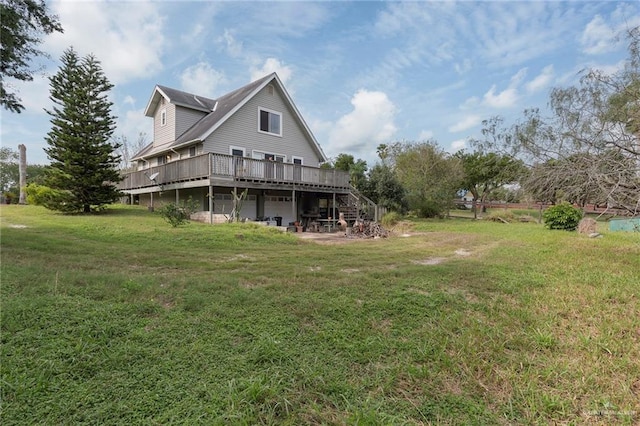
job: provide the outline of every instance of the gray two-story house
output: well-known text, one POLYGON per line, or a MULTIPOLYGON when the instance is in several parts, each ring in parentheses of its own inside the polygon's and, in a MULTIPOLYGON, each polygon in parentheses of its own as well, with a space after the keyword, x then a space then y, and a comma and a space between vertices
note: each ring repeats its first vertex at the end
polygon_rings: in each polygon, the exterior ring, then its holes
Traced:
POLYGON ((190 197, 200 205, 199 218, 210 223, 227 220, 236 207, 241 218, 252 220, 276 220, 284 225, 297 221, 307 223, 312 220, 337 216, 340 209, 353 218, 367 209, 372 216, 376 213, 375 205, 359 196, 349 182, 348 173, 321 167, 328 159, 277 75, 273 73, 216 99, 211 99, 162 86, 156 86, 145 110, 145 115, 153 119, 153 142, 133 156, 133 171, 126 174, 119 188, 134 202, 153 207, 169 202, 180 202, 190 197), (240 205, 235 203, 233 194, 240 194, 246 190, 247 195, 240 205))

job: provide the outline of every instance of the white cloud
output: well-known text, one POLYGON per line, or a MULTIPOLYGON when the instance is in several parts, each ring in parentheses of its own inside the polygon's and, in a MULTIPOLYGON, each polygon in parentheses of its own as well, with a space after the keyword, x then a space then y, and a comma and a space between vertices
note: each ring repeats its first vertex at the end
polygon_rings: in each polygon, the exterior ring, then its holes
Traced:
POLYGON ((125 105, 129 105, 134 106, 135 104, 135 98, 134 98, 130 95, 126 95, 122 102, 125 105))
POLYGON ((237 26, 250 25, 252 29, 259 28, 261 33, 267 36, 284 36, 301 37, 306 33, 322 26, 331 16, 330 12, 333 6, 320 2, 305 2, 302 6, 296 2, 252 2, 243 17, 244 22, 238 23, 237 26))
POLYGON ((122 3, 114 2, 53 2, 51 11, 57 15, 64 30, 64 34, 54 33, 46 38, 44 50, 50 52, 55 56, 60 56, 64 50, 71 46, 82 56, 92 53, 99 60, 108 79, 115 84, 120 84, 157 73, 162 69, 161 56, 164 50, 165 40, 164 18, 158 13, 156 4, 152 2, 130 2, 124 8, 122 3))
POLYGON ((597 69, 604 73, 604 74, 611 75, 620 72, 624 69, 626 62, 625 60, 622 60, 616 63, 601 65, 595 65, 591 68, 597 69))
POLYGON ((147 141, 150 142, 153 138, 152 120, 144 115, 144 108, 139 109, 132 109, 128 110, 122 114, 118 114, 117 127, 114 136, 118 137, 121 136, 125 136, 130 141, 137 141, 140 134, 144 132, 147 136, 147 141))
POLYGON ((483 97, 483 103, 487 106, 495 108, 507 108, 515 106, 519 96, 517 88, 525 77, 527 72, 527 68, 523 68, 511 77, 509 85, 504 91, 497 93, 496 90, 497 89, 496 85, 492 85, 488 92, 485 93, 483 97))
POLYGON ((236 58, 241 56, 243 51, 243 43, 236 40, 233 31, 229 30, 230 29, 225 29, 224 34, 217 40, 222 43, 223 43, 229 56, 236 58))
POLYGON ((419 135, 418 138, 419 141, 425 141, 433 138, 434 136, 434 132, 430 130, 422 130, 419 135))
POLYGON ((640 13, 638 13, 638 7, 637 2, 619 2, 614 10, 607 16, 596 14, 585 27, 579 40, 582 46, 583 52, 592 55, 607 54, 619 48, 626 43, 624 35, 629 29, 634 28, 640 25, 640 13))
POLYGON ((555 2, 426 2, 388 2, 385 9, 378 14, 373 31, 385 39, 396 38, 405 41, 405 48, 420 52, 412 56, 423 58, 432 63, 455 58, 454 70, 459 73, 465 72, 471 64, 488 63, 495 67, 513 66, 543 55, 564 44, 572 29, 567 20, 576 19, 573 10, 555 2))
POLYGON ((194 40, 197 40, 203 37, 206 31, 204 24, 197 23, 191 27, 187 33, 181 35, 181 39, 183 43, 188 44, 193 43, 194 40))
POLYGON ((466 148, 466 140, 462 139, 461 139, 451 142, 450 147, 450 152, 454 152, 454 153, 458 151, 466 148))
POLYGON ((561 4, 554 2, 475 2, 470 8, 469 30, 462 29, 482 61, 490 63, 496 67, 514 66, 543 55, 554 50, 564 44, 572 28, 565 21, 576 18, 570 8, 564 8, 561 4))
POLYGON ((517 100, 517 90, 514 88, 509 88, 499 93, 496 93, 496 85, 493 85, 488 92, 485 93, 483 97, 484 104, 490 107, 499 108, 508 108, 514 106, 517 100))
POLYGON ((615 43, 614 39, 615 35, 614 30, 608 25, 600 15, 596 15, 587 25, 581 37, 581 42, 585 53, 594 55, 609 52, 615 43))
MULTIPOLYGON (((313 132, 317 137, 320 135, 328 135, 333 128, 334 127, 332 122, 324 120, 317 118, 312 118, 309 122, 311 128, 313 132)), ((322 140, 327 139, 327 137, 323 137, 322 140)))
POLYGON ((480 103, 481 100, 478 97, 474 96, 465 100, 459 107, 459 109, 463 110, 476 109, 480 103))
POLYGON ((461 120, 456 123, 448 128, 448 132, 455 133, 467 130, 477 125, 481 122, 481 117, 477 115, 468 115, 461 120))
POLYGON ((456 14, 456 8, 454 4, 447 4, 447 2, 388 2, 385 9, 378 14, 374 27, 377 32, 386 37, 391 36, 410 33, 416 35, 422 33, 433 33, 433 31, 424 32, 424 28, 436 28, 440 32, 444 29, 450 29, 446 34, 451 34, 454 30, 451 20, 456 14))
POLYGON ((511 77, 510 82, 510 87, 515 87, 519 86, 526 76, 527 72, 527 68, 521 68, 518 72, 511 77))
POLYGON ((362 153, 371 154, 380 143, 389 143, 395 135, 397 129, 394 122, 396 107, 384 92, 376 91, 369 91, 361 89, 351 99, 353 110, 339 119, 329 134, 328 154, 336 154, 342 152, 362 153))
MULTIPOLYGON (((19 144, 24 144, 27 148, 27 160, 28 164, 45 164, 49 162, 46 155, 43 150, 47 145, 44 139, 50 128, 47 121, 39 119, 34 117, 42 118, 42 114, 33 114, 28 110, 20 114, 22 120, 7 120, 3 115, 2 124, 0 127, 0 137, 2 147, 8 147, 16 151, 19 144)), ((3 114, 10 114, 4 111, 3 114)))
POLYGON ((454 67, 456 73, 460 74, 464 74, 469 71, 472 67, 472 63, 470 59, 466 58, 460 62, 455 64, 454 67))
POLYGON ((217 95, 216 90, 220 84, 225 82, 226 79, 223 73, 216 70, 207 62, 200 62, 197 64, 189 67, 182 72, 180 76, 181 88, 186 91, 194 94, 212 98, 217 95))
MULTIPOLYGON (((17 97, 21 98, 22 104, 27 112, 34 114, 45 114, 44 108, 49 109, 54 105, 49 98, 50 90, 50 83, 47 77, 40 75, 34 75, 33 81, 29 82, 22 81, 11 79, 7 79, 5 83, 12 92, 16 93, 17 97)), ((9 114, 9 113, 3 110, 3 114, 9 114)))
POLYGON ((531 93, 539 91, 545 88, 550 84, 554 77, 554 69, 553 65, 548 65, 543 69, 539 75, 525 85, 527 92, 531 93))
POLYGON ((254 68, 251 73, 251 81, 253 81, 263 77, 275 71, 285 86, 290 79, 292 74, 292 70, 290 66, 285 65, 275 58, 267 58, 261 68, 257 69, 254 68))

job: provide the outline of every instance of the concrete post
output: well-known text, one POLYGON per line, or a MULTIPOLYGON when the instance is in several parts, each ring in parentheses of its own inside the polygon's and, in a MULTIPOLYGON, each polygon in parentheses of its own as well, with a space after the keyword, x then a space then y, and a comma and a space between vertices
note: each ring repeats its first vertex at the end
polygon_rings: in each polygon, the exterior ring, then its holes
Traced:
POLYGON ((25 189, 27 184, 26 181, 26 170, 27 166, 26 153, 26 147, 23 143, 18 145, 19 151, 19 204, 26 204, 26 196, 25 189))
POLYGON ((213 224, 213 220, 214 202, 214 195, 213 191, 214 191, 212 184, 209 187, 209 220, 210 224, 213 224))

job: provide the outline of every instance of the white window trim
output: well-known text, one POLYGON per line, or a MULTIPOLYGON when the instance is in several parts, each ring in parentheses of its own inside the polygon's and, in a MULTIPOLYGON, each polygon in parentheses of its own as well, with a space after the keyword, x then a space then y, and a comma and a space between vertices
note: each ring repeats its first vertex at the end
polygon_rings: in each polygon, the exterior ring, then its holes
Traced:
POLYGON ((283 114, 277 111, 262 107, 258 107, 258 124, 257 128, 259 133, 275 136, 282 137, 283 133, 283 114), (261 112, 263 111, 267 112, 271 114, 277 115, 281 118, 280 119, 279 133, 270 132, 261 130, 260 128, 261 112))
POLYGON ((252 159, 265 160, 264 156, 267 155, 272 155, 275 157, 282 157, 283 159, 282 163, 286 163, 287 161, 287 156, 283 154, 279 154, 274 152, 267 152, 259 150, 252 150, 252 159))
POLYGON ((300 165, 304 165, 304 162, 303 157, 293 156, 291 158, 291 163, 294 164, 295 162, 295 160, 300 160, 300 165))
POLYGON ((173 161, 172 156, 170 153, 164 153, 166 154, 159 155, 157 158, 157 165, 163 165, 173 161), (161 163, 161 158, 163 159, 161 163))
POLYGON ((167 122, 167 117, 166 119, 167 112, 166 114, 166 109, 162 109, 160 113, 160 121, 161 127, 162 127, 166 126, 167 122))
POLYGON ((229 148, 229 155, 233 155, 233 150, 241 150, 243 154, 243 155, 241 156, 246 157, 246 149, 242 147, 230 145, 229 148))

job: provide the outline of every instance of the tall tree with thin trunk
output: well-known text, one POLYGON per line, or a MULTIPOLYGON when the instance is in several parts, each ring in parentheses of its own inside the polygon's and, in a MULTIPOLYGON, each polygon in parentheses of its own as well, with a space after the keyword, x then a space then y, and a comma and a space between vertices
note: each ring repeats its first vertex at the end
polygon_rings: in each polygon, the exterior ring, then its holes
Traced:
POLYGON ((50 159, 51 164, 44 184, 55 190, 59 197, 58 202, 48 207, 65 212, 88 212, 101 209, 106 205, 115 202, 120 194, 115 185, 121 180, 118 168, 120 157, 113 152, 119 148, 119 144, 113 144, 111 137, 115 128, 115 118, 111 113, 112 102, 108 98, 108 93, 112 87, 102 70, 99 62, 92 54, 81 59, 71 47, 65 51, 61 59, 62 65, 57 74, 50 78, 50 98, 55 104, 52 110, 46 111, 51 117, 52 127, 46 138, 49 147, 45 151, 50 159))

